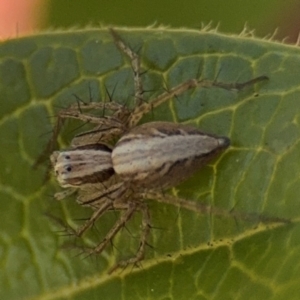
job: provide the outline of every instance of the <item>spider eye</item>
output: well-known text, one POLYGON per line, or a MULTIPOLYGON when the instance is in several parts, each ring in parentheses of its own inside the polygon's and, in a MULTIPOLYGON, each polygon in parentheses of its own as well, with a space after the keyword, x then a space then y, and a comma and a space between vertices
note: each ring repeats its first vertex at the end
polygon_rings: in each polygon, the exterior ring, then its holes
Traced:
POLYGON ((66 171, 71 172, 72 169, 71 166, 68 166, 66 169, 66 171))
POLYGON ((67 155, 66 154, 65 159, 70 159, 70 157, 71 156, 67 155))

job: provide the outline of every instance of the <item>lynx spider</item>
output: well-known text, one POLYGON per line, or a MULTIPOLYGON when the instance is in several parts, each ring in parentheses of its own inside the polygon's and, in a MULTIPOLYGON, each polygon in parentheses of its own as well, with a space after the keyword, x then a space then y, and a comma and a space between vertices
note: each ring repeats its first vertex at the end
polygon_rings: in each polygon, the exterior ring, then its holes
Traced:
MULTIPOLYGON (((95 128, 74 137, 71 143, 72 148, 84 149, 90 145, 104 147, 111 144, 114 139, 121 137, 132 128, 136 127, 142 117, 154 108, 189 89, 200 87, 218 87, 230 90, 238 90, 266 79, 264 75, 244 83, 226 84, 215 81, 191 79, 176 86, 164 92, 149 102, 145 101, 140 69, 140 60, 138 55, 128 47, 114 30, 110 29, 111 34, 117 47, 130 59, 134 75, 135 99, 135 106, 132 112, 127 108, 115 102, 97 103, 91 102, 80 107, 77 103, 59 112, 57 121, 52 138, 46 151, 51 151, 56 140, 64 120, 69 118, 78 119, 84 122, 96 124, 95 128), (111 110, 112 116, 98 117, 81 112, 86 109, 91 110, 96 109, 111 110)), ((74 192, 78 192, 77 201, 82 205, 92 207, 94 211, 91 217, 77 230, 69 229, 71 233, 79 237, 95 223, 106 211, 115 209, 123 211, 120 217, 106 235, 104 239, 95 248, 87 250, 88 254, 101 253, 115 236, 131 218, 136 211, 141 212, 142 216, 141 232, 138 249, 134 257, 119 262, 112 268, 111 272, 120 267, 125 267, 129 264, 137 265, 143 259, 148 236, 151 228, 149 208, 143 200, 148 199, 155 199, 160 202, 174 205, 199 212, 209 212, 218 215, 229 214, 226 211, 168 195, 162 194, 159 188, 149 189, 145 188, 135 191, 114 174, 106 178, 91 183, 87 182, 55 195, 58 200, 62 199, 74 192)), ((254 217, 249 214, 231 212, 231 215, 245 219, 254 217)), ((280 219, 274 218, 260 217, 259 221, 281 221, 280 219)), ((54 151, 51 158, 54 167, 57 157, 54 151)))

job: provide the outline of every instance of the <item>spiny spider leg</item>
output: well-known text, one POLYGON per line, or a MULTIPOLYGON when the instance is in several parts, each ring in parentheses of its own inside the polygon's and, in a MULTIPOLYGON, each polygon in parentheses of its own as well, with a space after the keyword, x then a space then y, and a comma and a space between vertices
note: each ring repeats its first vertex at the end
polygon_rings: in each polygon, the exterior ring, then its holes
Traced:
POLYGON ((150 232, 151 227, 150 220, 150 216, 149 207, 144 203, 140 203, 139 208, 137 208, 141 211, 142 215, 142 221, 141 232, 138 250, 137 251, 134 257, 128 258, 130 259, 120 261, 108 271, 109 274, 113 272, 117 269, 121 267, 125 268, 126 266, 131 264, 135 265, 142 260, 143 260, 145 253, 145 248, 147 244, 147 238, 150 232))
POLYGON ((172 196, 168 194, 164 194, 154 191, 149 191, 140 194, 141 198, 148 199, 154 199, 157 201, 168 204, 178 206, 178 207, 197 212, 202 214, 209 213, 216 216, 229 216, 234 217, 241 220, 250 221, 248 222, 258 221, 264 223, 290 223, 291 221, 287 219, 283 218, 267 216, 265 215, 261 215, 256 213, 235 211, 233 210, 228 211, 228 210, 201 203, 195 201, 191 201, 177 197, 172 196))
POLYGON ((55 193, 54 198, 59 201, 66 198, 67 197, 68 197, 77 192, 77 189, 75 188, 71 188, 64 190, 60 192, 55 193))
MULTIPOLYGON (((108 187, 103 187, 87 193, 84 189, 80 191, 78 198, 77 196, 77 201, 80 205, 92 207, 95 210, 102 206, 103 203, 110 202, 119 202, 118 199, 122 199, 122 197, 126 196, 123 194, 127 191, 127 187, 124 184, 123 182, 119 182, 115 183, 111 182, 114 180, 115 181, 117 180, 113 177, 112 179, 111 177, 108 183, 108 187)), ((115 206, 114 204, 114 208, 116 208, 115 206)))
MULTIPOLYGON (((92 207, 94 211, 91 217, 80 227, 76 230, 73 230, 73 234, 78 237, 82 236, 84 232, 90 228, 96 221, 98 219, 107 211, 115 208, 113 199, 121 197, 125 189, 123 183, 116 183, 108 188, 104 188, 95 192, 91 194, 82 193, 78 197, 77 201, 82 205, 92 207)), ((120 204, 116 209, 124 209, 120 204)))
POLYGON ((127 46, 119 35, 114 29, 110 28, 110 32, 113 38, 116 45, 124 54, 128 56, 131 61, 131 63, 134 75, 135 95, 135 105, 139 106, 140 104, 144 102, 143 95, 143 87, 141 79, 140 64, 140 59, 138 54, 133 51, 127 46))
MULTIPOLYGON (((134 202, 127 202, 126 204, 127 208, 124 212, 116 222, 106 235, 102 242, 99 244, 94 248, 89 250, 89 254, 98 254, 102 252, 106 247, 107 245, 124 226, 131 218, 133 215, 138 209, 138 203, 134 202)), ((124 209, 124 205, 121 206, 123 207, 117 208, 118 209, 124 209)))
POLYGON ((54 151, 57 147, 57 139, 60 132, 66 119, 77 119, 87 123, 96 124, 99 125, 91 131, 78 134, 72 141, 72 146, 77 146, 86 143, 90 144, 102 141, 111 141, 113 138, 118 136, 125 131, 124 124, 131 112, 124 106, 115 102, 94 102, 86 103, 81 106, 77 102, 72 104, 67 108, 59 111, 56 122, 54 126, 52 135, 44 150, 34 164, 34 168, 48 159, 48 155, 54 151), (107 109, 111 111, 113 115, 101 117, 83 113, 84 110, 96 110, 98 109, 107 109))
MULTIPOLYGON (((34 164, 33 163, 33 168, 35 168, 49 159, 49 154, 53 152, 57 147, 57 139, 62 127, 64 122, 63 118, 60 118, 58 115, 57 120, 55 126, 54 126, 52 135, 43 151, 36 160, 34 164)), ((46 175, 46 181, 48 178, 47 177, 46 175)))
POLYGON ((205 88, 212 87, 219 87, 228 90, 240 90, 248 86, 255 85, 253 84, 269 79, 265 76, 260 76, 249 81, 242 83, 225 83, 219 82, 215 80, 202 80, 192 79, 178 85, 163 93, 154 99, 149 102, 145 102, 143 98, 143 87, 141 78, 140 65, 140 60, 138 55, 127 46, 117 32, 110 27, 110 32, 114 39, 116 46, 126 55, 130 58, 134 74, 135 93, 136 105, 134 110, 132 114, 130 115, 127 123, 129 128, 135 127, 144 115, 148 113, 155 108, 163 103, 167 101, 175 96, 179 95, 188 90, 196 87, 200 88, 205 87, 205 88))
POLYGON ((83 132, 79 134, 74 137, 71 143, 73 147, 82 145, 87 144, 97 143, 110 141, 114 138, 119 136, 125 131, 124 122, 128 117, 130 113, 128 109, 122 105, 113 102, 98 103, 92 102, 85 105, 79 110, 77 106, 74 104, 59 113, 59 118, 64 119, 71 118, 80 120, 84 122, 93 124, 97 124, 98 126, 89 131, 83 132), (113 112, 113 114, 109 116, 105 116, 101 117, 93 115, 88 114, 81 111, 88 110, 100 110, 107 109, 113 112))
POLYGON ((74 232, 77 237, 78 237, 82 236, 84 232, 90 228, 95 222, 98 218, 99 218, 107 211, 112 208, 113 208, 113 204, 112 201, 108 201, 104 203, 103 204, 99 209, 95 210, 90 218, 81 226, 74 232))
POLYGON ((82 106, 79 110, 78 106, 73 104, 66 109, 59 111, 58 118, 63 119, 71 118, 81 120, 81 121, 99 125, 112 125, 112 123, 117 126, 121 127, 121 117, 127 118, 130 113, 126 107, 117 103, 113 102, 99 102, 97 103, 93 102, 82 106), (81 112, 84 110, 98 110, 100 109, 110 110, 114 113, 109 116, 105 116, 101 117, 81 112))
POLYGON ((113 126, 107 126, 101 125, 96 127, 91 130, 83 132, 77 135, 72 139, 71 146, 74 147, 82 146, 90 144, 99 144, 112 141, 114 137, 116 137, 120 135, 123 131, 119 128, 117 128, 113 126))
POLYGON ((135 108, 132 114, 130 115, 128 123, 128 127, 131 128, 136 126, 143 116, 158 106, 172 98, 179 95, 188 90, 194 88, 200 88, 219 87, 228 90, 240 90, 246 87, 254 84, 268 79, 268 77, 264 76, 260 76, 249 81, 242 83, 233 83, 235 84, 229 83, 230 84, 215 81, 191 79, 168 90, 149 102, 144 102, 135 108))

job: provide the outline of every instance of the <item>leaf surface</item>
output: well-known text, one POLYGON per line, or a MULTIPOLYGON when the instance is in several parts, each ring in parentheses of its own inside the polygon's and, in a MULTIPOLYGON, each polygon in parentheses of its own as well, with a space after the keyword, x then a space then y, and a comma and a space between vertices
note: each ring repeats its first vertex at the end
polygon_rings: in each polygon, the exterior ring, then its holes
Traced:
MULTIPOLYGON (((255 219, 247 221, 225 215, 220 218, 210 214, 202 215, 149 200, 153 227, 145 259, 139 268, 129 268, 107 276, 107 270, 119 259, 133 254, 137 246, 140 218, 138 214, 118 236, 114 242, 114 247, 109 247, 99 256, 86 258, 77 250, 63 250, 61 246, 67 242, 74 244, 74 237, 60 237, 58 225, 45 216, 45 212, 61 218, 72 225, 79 224, 90 215, 91 209, 81 207, 71 198, 58 203, 51 196, 60 189, 54 179, 44 183, 45 165, 33 171, 32 166, 49 139, 57 111, 75 101, 74 95, 86 101, 100 101, 107 99, 106 88, 115 101, 132 106, 134 92, 132 71, 129 62, 116 47, 107 29, 90 29, 65 32, 48 33, 4 42, 0 45, 0 134, 1 138, 0 165, 0 213, 1 217, 0 246, 1 271, 0 276, 0 299, 245 299, 299 299, 300 255, 299 197, 300 191, 299 172, 300 154, 299 113, 300 52, 297 47, 241 36, 227 36, 212 32, 156 29, 132 30, 117 30, 129 46, 139 53, 142 61, 145 98, 150 100, 165 90, 192 78, 203 78, 228 83, 244 82, 264 74, 269 80, 238 92, 215 88, 198 88, 182 94, 154 110, 142 121, 162 120, 191 124, 205 131, 230 137, 232 144, 229 150, 184 183, 170 191, 174 195, 214 205, 227 211, 233 210, 289 219, 291 224, 259 224, 255 219)), ((101 240, 118 217, 118 213, 107 213, 84 240, 89 246, 96 239, 101 240)), ((81 130, 76 122, 68 122, 59 141, 62 148, 67 148, 73 135, 81 130)))

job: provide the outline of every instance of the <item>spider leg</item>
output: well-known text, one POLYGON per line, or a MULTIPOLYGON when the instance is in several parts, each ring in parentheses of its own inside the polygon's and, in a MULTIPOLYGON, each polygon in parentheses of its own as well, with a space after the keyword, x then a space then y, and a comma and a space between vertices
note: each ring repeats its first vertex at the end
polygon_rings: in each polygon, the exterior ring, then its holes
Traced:
POLYGON ((130 115, 128 123, 128 127, 130 128, 135 127, 143 116, 151 111, 156 107, 167 101, 175 96, 179 95, 185 91, 189 89, 194 88, 198 86, 198 82, 196 79, 192 79, 185 82, 163 93, 154 99, 150 102, 144 102, 137 106, 136 107, 131 115, 130 115))
POLYGON ((180 198, 172 196, 167 194, 163 194, 155 191, 149 191, 142 194, 142 197, 146 199, 153 199, 160 202, 173 205, 202 214, 207 213, 217 216, 230 216, 234 218, 251 222, 256 221, 264 223, 290 223, 291 221, 284 218, 262 215, 258 213, 244 212, 232 210, 228 210, 201 203, 180 198))
POLYGON ((125 106, 115 102, 89 102, 91 103, 86 103, 82 105, 78 105, 78 103, 73 103, 67 108, 62 110, 58 113, 58 117, 65 119, 70 118, 79 119, 83 121, 92 123, 97 124, 102 124, 102 118, 102 117, 97 116, 84 113, 84 111, 94 111, 98 110, 102 112, 111 111, 110 115, 113 117, 117 115, 121 115, 121 113, 128 114, 130 113, 125 106))
POLYGON ((113 207, 112 204, 112 202, 108 202, 108 201, 104 203, 103 204, 103 205, 97 209, 87 221, 81 226, 77 229, 75 229, 69 225, 64 224, 61 220, 57 219, 59 218, 52 217, 56 222, 57 223, 62 226, 63 225, 65 232, 69 235, 74 235, 78 237, 80 237, 102 216, 105 212, 113 207), (60 222, 57 221, 59 220, 60 222))
MULTIPOLYGON (((133 202, 128 202, 127 205, 127 209, 124 210, 124 212, 116 222, 106 235, 102 242, 98 244, 95 248, 88 250, 89 254, 99 254, 105 249, 107 245, 124 226, 131 218, 136 211, 137 211, 138 207, 137 203, 133 202)), ((123 208, 119 207, 116 209, 124 209, 124 206, 121 207, 123 208)))
POLYGON ((90 218, 81 226, 76 230, 75 230, 74 234, 78 237, 81 237, 83 234, 85 232, 95 223, 97 219, 98 219, 107 211, 113 207, 113 203, 111 201, 107 201, 103 203, 101 207, 94 211, 94 212, 90 218))
MULTIPOLYGON (((79 195, 77 198, 77 201, 80 205, 90 207, 96 211, 99 207, 102 207, 103 203, 109 202, 113 203, 114 202, 118 202, 118 199, 122 198, 127 189, 123 182, 112 182, 116 178, 112 178, 107 182, 107 186, 103 184, 98 186, 91 191, 89 186, 87 187, 88 191, 85 189, 80 190, 79 195)), ((114 208, 116 208, 114 204, 114 208)))
POLYGON ((91 130, 80 133, 74 136, 74 137, 71 142, 71 146, 74 148, 81 146, 92 144, 100 144, 108 142, 109 143, 115 138, 116 138, 122 134, 125 130, 120 124, 116 125, 112 124, 110 125, 100 125, 95 127, 91 130))
POLYGON ((109 274, 113 272, 117 269, 122 267, 125 268, 130 264, 135 265, 142 260, 143 260, 145 253, 145 248, 147 244, 147 239, 150 232, 151 227, 150 222, 150 213, 147 204, 143 203, 139 203, 139 207, 137 209, 141 211, 142 215, 142 219, 141 232, 138 250, 137 251, 134 257, 128 258, 130 259, 120 261, 109 270, 109 274))
MULTIPOLYGON (((58 116, 54 127, 53 130, 52 136, 51 137, 46 145, 45 149, 42 152, 38 157, 34 163, 33 166, 33 168, 37 168, 40 164, 44 163, 45 161, 49 159, 49 155, 57 148, 57 138, 62 127, 64 122, 64 120, 58 116)), ((46 176, 46 181, 48 178, 48 176, 46 176)))
POLYGON ((256 83, 268 79, 266 76, 261 76, 248 81, 243 83, 225 83, 219 82, 215 80, 202 80, 192 79, 178 85, 163 93, 148 103, 144 101, 143 96, 143 87, 141 78, 140 65, 140 59, 137 53, 136 53, 130 49, 114 29, 110 28, 110 32, 112 36, 117 47, 126 55, 130 58, 132 67, 134 73, 135 95, 135 99, 136 105, 133 113, 129 115, 127 124, 129 128, 135 127, 143 116, 151 111, 151 110, 165 102, 174 97, 181 94, 187 90, 198 87, 217 87, 229 90, 236 90, 238 91, 248 86, 254 85, 256 83))
POLYGON ((71 145, 72 147, 76 147, 82 145, 92 144, 110 141, 114 138, 120 136, 127 128, 124 126, 122 118, 126 119, 129 114, 128 109, 124 106, 117 103, 112 102, 104 103, 98 103, 92 102, 87 104, 86 104, 80 109, 74 104, 67 109, 59 112, 59 118, 67 119, 70 118, 77 119, 83 122, 88 123, 94 124, 98 125, 91 130, 86 131, 76 135, 72 140, 71 145), (82 112, 85 110, 89 110, 93 111, 100 110, 108 109, 114 113, 112 115, 100 117, 94 114, 93 115, 82 112))
MULTIPOLYGON (((80 238, 102 215, 106 212, 114 208, 114 199, 118 199, 126 189, 123 183, 116 183, 107 188, 103 187, 95 192, 88 194, 83 190, 74 189, 72 188, 62 192, 55 194, 56 200, 60 200, 78 191, 79 195, 76 201, 80 204, 84 206, 88 206, 94 209, 92 216, 81 226, 77 229, 64 225, 65 231, 70 235, 74 235, 80 238)), ((124 207, 121 208, 124 209, 124 207)))
POLYGON ((69 196, 74 194, 79 189, 73 188, 69 188, 65 190, 60 192, 55 193, 54 198, 59 201, 69 196))
POLYGON ((124 106, 114 102, 91 102, 89 103, 85 103, 81 105, 78 103, 72 103, 69 107, 58 112, 57 119, 53 129, 52 135, 43 151, 34 164, 34 168, 48 159, 50 154, 57 149, 57 139, 60 132, 66 119, 76 119, 86 123, 97 124, 97 127, 90 131, 79 134, 74 137, 71 144, 74 147, 85 144, 97 143, 101 141, 109 141, 123 133, 126 129, 124 125, 124 120, 127 120, 130 113, 128 109, 124 106), (89 114, 84 112, 86 110, 103 110, 107 109, 113 113, 108 116, 99 117, 99 116, 89 114))
POLYGON ((116 45, 124 54, 128 56, 131 61, 131 65, 133 70, 134 75, 135 95, 135 104, 138 106, 142 103, 144 102, 143 95, 143 87, 141 77, 140 64, 140 60, 139 55, 130 49, 125 43, 119 35, 114 29, 110 28, 110 32, 113 38, 116 45))
POLYGON ((132 113, 129 118, 128 125, 129 128, 135 127, 143 116, 148 113, 155 108, 165 102, 181 94, 190 89, 197 88, 202 88, 217 87, 229 90, 239 91, 248 86, 255 85, 253 84, 269 79, 265 76, 260 76, 246 82, 240 83, 224 83, 213 80, 214 81, 208 80, 203 80, 191 79, 184 82, 168 90, 149 102, 144 102, 137 106, 132 113))

